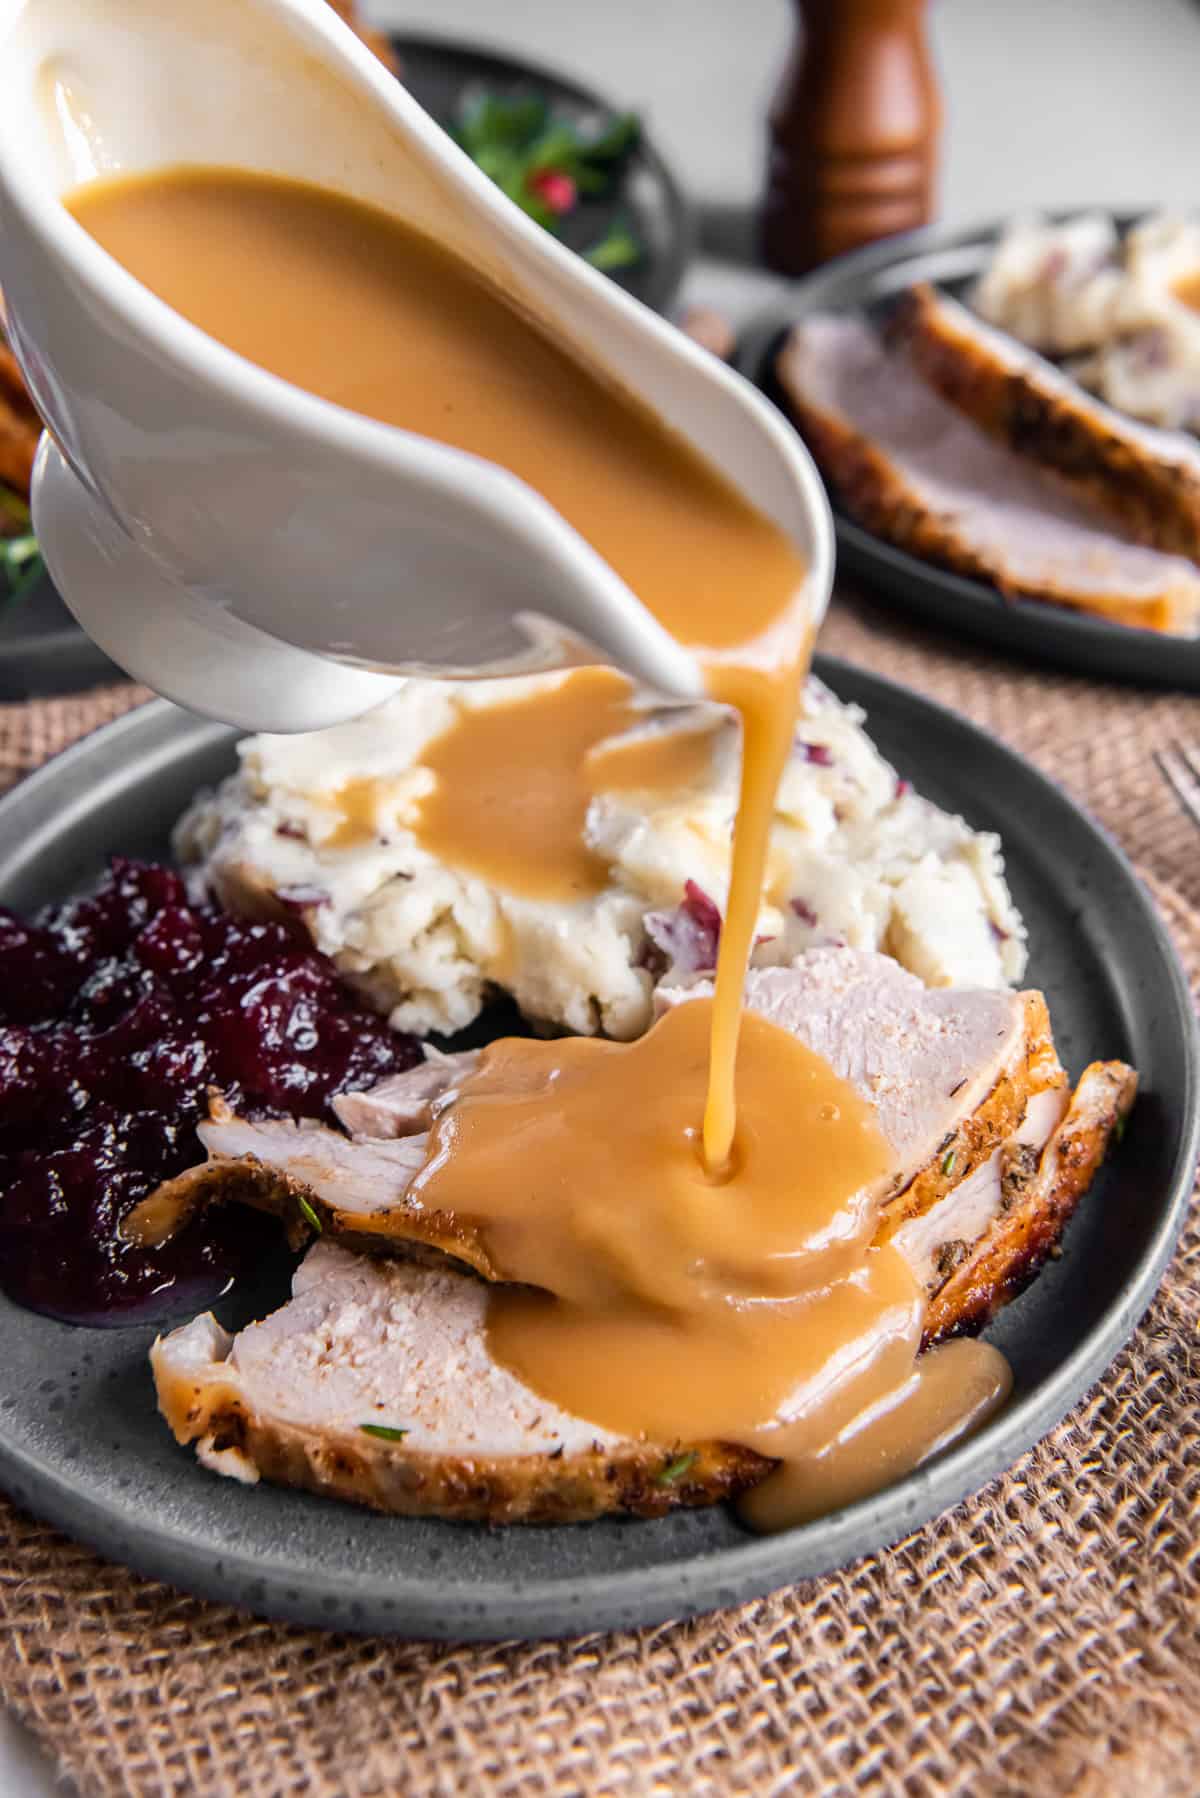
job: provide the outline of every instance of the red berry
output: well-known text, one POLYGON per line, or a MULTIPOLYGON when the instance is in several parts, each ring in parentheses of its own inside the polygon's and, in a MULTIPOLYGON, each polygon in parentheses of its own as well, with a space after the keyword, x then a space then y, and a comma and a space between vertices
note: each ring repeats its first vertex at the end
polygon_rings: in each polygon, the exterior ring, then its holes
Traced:
POLYGON ((574 180, 561 170, 547 169, 536 172, 529 177, 528 184, 530 191, 542 199, 552 212, 559 215, 566 213, 577 203, 577 188, 574 180))

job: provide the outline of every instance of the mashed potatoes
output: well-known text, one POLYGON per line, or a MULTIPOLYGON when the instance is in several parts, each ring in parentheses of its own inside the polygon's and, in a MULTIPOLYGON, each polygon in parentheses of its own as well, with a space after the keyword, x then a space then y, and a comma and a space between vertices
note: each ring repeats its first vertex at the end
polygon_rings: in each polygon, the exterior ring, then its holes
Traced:
MULTIPOLYGON (((685 792, 597 797, 590 807, 586 834, 611 868, 608 884, 598 895, 570 903, 535 901, 499 891, 469 873, 439 863, 419 845, 411 827, 414 808, 433 780, 421 763, 422 747, 452 723, 459 708, 512 700, 529 682, 467 684, 411 681, 387 705, 349 724, 299 737, 257 736, 241 745, 241 769, 216 794, 199 798, 177 827, 177 850, 196 880, 235 910, 270 912, 286 908, 302 918, 316 942, 399 1028, 447 1034, 468 1026, 497 987, 511 993, 526 1016, 545 1026, 630 1039, 650 1022, 652 989, 661 977, 711 966, 727 889, 737 773, 736 732, 719 731, 710 778, 685 792), (372 838, 339 847, 339 791, 351 783, 374 782, 388 798, 372 838)), ((918 797, 880 756, 862 729, 862 715, 813 681, 778 801, 772 856, 754 960, 781 964, 812 944, 841 943, 888 953, 930 984, 1000 985, 1018 980, 1025 966, 1024 928, 1005 885, 1000 843, 918 797)))
POLYGON ((1104 214, 1084 214, 1058 225, 1037 217, 1017 219, 1008 226, 969 297, 971 305, 989 322, 1045 354, 1070 357, 1065 369, 1101 399, 1131 416, 1162 427, 1200 431, 1200 221, 1161 215, 1147 218, 1120 238, 1112 220, 1104 214))

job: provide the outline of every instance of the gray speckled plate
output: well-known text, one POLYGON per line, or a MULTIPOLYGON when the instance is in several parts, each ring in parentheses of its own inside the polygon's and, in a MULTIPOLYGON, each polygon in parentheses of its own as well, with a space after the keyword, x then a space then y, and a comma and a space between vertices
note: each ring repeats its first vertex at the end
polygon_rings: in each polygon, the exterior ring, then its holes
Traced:
MULTIPOLYGON (((1172 637, 1035 600, 1011 598, 985 582, 957 574, 893 546, 860 525, 841 510, 834 498, 839 570, 864 581, 904 609, 952 631, 1029 660, 1054 663, 1083 674, 1200 692, 1200 640, 1172 637)), ((925 279, 958 295, 983 268, 1002 230, 1002 220, 951 232, 936 228, 901 234, 839 258, 797 283, 786 298, 748 326, 740 338, 734 365, 787 412, 787 403, 773 375, 777 352, 791 325, 818 312, 861 312, 878 316, 899 293, 925 279)), ((1152 210, 1116 215, 1117 228, 1123 231, 1152 210)), ((1095 208, 1076 207, 1053 215, 1061 220, 1095 208)))
MULTIPOLYGON (((554 1635, 654 1622, 744 1600, 888 1544, 994 1478, 1067 1412, 1109 1363, 1147 1305, 1171 1252, 1188 1198, 1197 1145, 1197 1048, 1189 992, 1162 926, 1120 852, 1049 781, 975 728, 912 694, 840 663, 820 667, 840 696, 864 704, 879 748, 931 798, 1004 835, 1013 891, 1028 920, 1034 949, 1029 979, 1047 990, 1062 1056, 1075 1073, 1094 1056, 1125 1056, 1141 1069, 1142 1095, 1123 1143, 1067 1233, 1065 1250, 991 1332, 1013 1363, 1016 1385, 1011 1405, 973 1440, 873 1499, 789 1533, 757 1540, 724 1508, 661 1520, 504 1531, 380 1517, 295 1492, 243 1488, 202 1471, 158 1421, 146 1359, 149 1332, 74 1330, 0 1302, 0 1482, 17 1501, 113 1558, 195 1592, 279 1617, 345 1628, 444 1638, 554 1635)), ((57 759, 0 802, 0 902, 30 909, 92 881, 108 851, 163 856, 170 826, 193 792, 232 766, 234 734, 157 702, 115 723, 57 759)))

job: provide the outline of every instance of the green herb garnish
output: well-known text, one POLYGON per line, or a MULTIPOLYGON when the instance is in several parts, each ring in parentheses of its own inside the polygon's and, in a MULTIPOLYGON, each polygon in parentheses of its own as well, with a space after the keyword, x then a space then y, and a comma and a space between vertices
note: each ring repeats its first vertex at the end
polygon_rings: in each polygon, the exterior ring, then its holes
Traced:
POLYGON ((1129 1113, 1123 1113, 1118 1116, 1113 1129, 1113 1139, 1115 1145, 1119 1145, 1122 1141, 1125 1134, 1128 1121, 1129 1113))
POLYGON ((0 599, 19 600, 41 579, 44 566, 36 536, 32 532, 29 508, 22 498, 7 487, 0 486, 0 599), (5 527, 15 534, 2 535, 5 527))
POLYGON ((319 1234, 323 1233, 323 1225, 319 1216, 309 1201, 301 1194, 296 1194, 296 1204, 304 1217, 313 1229, 319 1234))
POLYGON ((678 1482, 692 1467, 698 1459, 698 1451, 693 1450, 680 1454, 669 1462, 656 1477, 655 1483, 660 1486, 667 1486, 678 1482))
POLYGON ((952 1173, 956 1164, 957 1154, 956 1149, 952 1147, 943 1158, 940 1167, 942 1175, 948 1175, 952 1173))
POLYGON ((606 126, 597 134, 586 140, 585 153, 588 162, 602 165, 621 161, 635 149, 640 139, 640 121, 636 114, 629 112, 612 116, 606 126))
POLYGON ((614 224, 606 237, 582 252, 584 258, 600 271, 608 272, 635 264, 641 259, 642 253, 640 244, 627 224, 619 222, 614 224))
MULTIPOLYGON (((640 121, 632 112, 612 116, 590 130, 555 112, 545 97, 528 91, 505 96, 477 88, 464 96, 449 132, 470 157, 511 200, 552 234, 559 234, 563 218, 574 211, 583 196, 599 198, 615 190, 626 161, 640 139, 640 121)), ((643 249, 627 221, 618 221, 604 238, 582 253, 595 266, 608 272, 640 261, 643 249)))
POLYGON ((361 1432, 382 1440, 393 1441, 403 1440, 409 1432, 407 1428, 399 1428, 371 1423, 364 1423, 359 1426, 361 1432))

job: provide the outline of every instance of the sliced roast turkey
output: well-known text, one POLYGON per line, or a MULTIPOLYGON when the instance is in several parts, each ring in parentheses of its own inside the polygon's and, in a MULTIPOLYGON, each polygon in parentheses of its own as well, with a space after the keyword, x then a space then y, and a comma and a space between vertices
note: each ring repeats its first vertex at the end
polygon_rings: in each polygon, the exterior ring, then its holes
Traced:
POLYGON ((817 315, 795 326, 777 360, 777 376, 794 418, 846 509, 873 533, 920 557, 994 584, 1003 592, 1051 601, 1143 628, 1193 635, 1200 619, 1200 570, 1189 561, 1116 537, 1097 508, 1063 489, 1027 460, 995 442, 925 383, 901 349, 888 349, 864 321, 845 316, 817 315))
MULTIPOLYGON (((745 1001, 821 1055, 873 1105, 896 1159, 878 1197, 899 1215, 923 1210, 1009 1137, 1021 1123, 1031 1092, 1064 1084, 1041 995, 990 989, 930 989, 888 957, 842 948, 817 948, 787 967, 750 971, 745 1001)), ((369 1251, 430 1249, 466 1263, 488 1278, 503 1277, 472 1218, 425 1211, 408 1190, 426 1155, 427 1133, 354 1140, 320 1124, 241 1120, 218 1101, 199 1132, 211 1160, 170 1182, 140 1205, 123 1227, 145 1241, 163 1240, 202 1203, 233 1200, 278 1213, 298 1243, 315 1229, 369 1251)), ((359 1127, 392 1130, 400 1119, 425 1125, 452 1096, 474 1062, 442 1057, 338 1103, 341 1117, 359 1127)), ((659 1008, 712 992, 711 981, 661 989, 659 1008)))
POLYGON ((957 1193, 950 1193, 941 1218, 929 1220, 938 1258, 925 1325, 926 1343, 980 1328, 1033 1278, 1057 1246, 1067 1222, 1092 1185, 1112 1140, 1121 1133, 1137 1092, 1137 1074, 1125 1063, 1113 1061, 1092 1063, 1084 1071, 1062 1117, 1042 1149, 1023 1132, 998 1153, 996 1206, 986 1227, 978 1231, 978 1217, 964 1218, 956 1212, 957 1193))
POLYGON ((347 1093, 334 1098, 333 1107, 341 1123, 352 1136, 375 1140, 397 1138, 427 1130, 445 1104, 451 1100, 461 1084, 478 1065, 479 1051, 468 1051, 448 1055, 426 1045, 424 1062, 387 1078, 368 1091, 347 1093))
MULTIPOLYGON (((232 1478, 296 1486, 389 1512, 501 1523, 575 1521, 623 1511, 649 1517, 679 1506, 710 1504, 755 1484, 773 1465, 753 1451, 725 1443, 646 1443, 620 1439, 553 1406, 493 1360, 486 1336, 487 1286, 463 1270, 360 1256, 324 1241, 312 1248, 296 1274, 292 1301, 233 1338, 209 1314, 159 1340, 151 1354, 160 1408, 180 1443, 194 1445, 204 1466, 232 1478)), ((1036 1271, 1095 1174, 1112 1133, 1131 1105, 1137 1080, 1129 1068, 1116 1063, 1090 1066, 1068 1105, 1063 1088, 1046 1087, 1031 1100, 1020 1129, 927 1214, 900 1224, 894 1235, 932 1291, 925 1342, 980 1325, 1036 1271)))
MULTIPOLYGON (((746 1002, 823 1057, 875 1107, 879 1125, 896 1155, 896 1167, 882 1196, 884 1218, 922 1213, 1019 1128, 1033 1093, 1065 1086, 1067 1076, 1056 1055, 1043 995, 990 989, 930 988, 887 956, 826 947, 812 950, 789 967, 753 970, 747 981, 746 1002)), ((658 989, 658 1010, 714 992, 710 978, 658 989)))
POLYGON ((157 1342, 151 1356, 160 1409, 180 1443, 195 1443, 200 1461, 214 1471, 252 1484, 260 1478, 354 1501, 386 1512, 498 1523, 578 1521, 618 1511, 653 1517, 676 1507, 716 1502, 755 1482, 772 1464, 750 1450, 727 1444, 658 1444, 620 1439, 558 1409, 492 1360, 486 1337, 487 1286, 463 1271, 368 1258, 319 1242, 296 1271, 292 1300, 233 1338, 207 1314, 157 1342))
POLYGON ((1195 560, 1200 558, 1200 443, 1182 434, 1140 424, 1097 399, 1043 357, 988 324, 951 297, 923 283, 900 297, 888 325, 888 341, 904 349, 923 379, 986 434, 1021 457, 1051 471, 1138 542, 1195 560))

